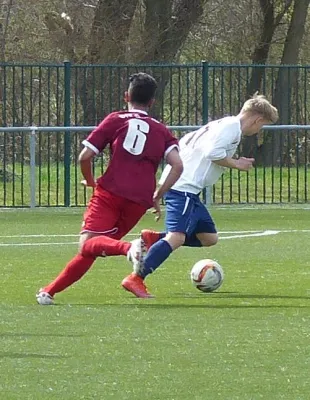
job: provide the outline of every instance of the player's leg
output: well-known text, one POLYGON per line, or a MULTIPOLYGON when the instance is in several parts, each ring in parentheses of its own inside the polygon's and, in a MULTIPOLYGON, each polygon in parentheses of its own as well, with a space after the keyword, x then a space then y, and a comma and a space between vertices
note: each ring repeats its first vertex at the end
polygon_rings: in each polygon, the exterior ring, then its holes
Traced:
MULTIPOLYGON (((198 206, 200 215, 196 230, 190 235, 186 235, 186 238, 183 246, 194 247, 208 247, 212 246, 216 244, 218 240, 218 235, 216 231, 214 223, 208 211, 201 202, 198 206)), ((155 243, 166 236, 166 232, 159 232, 149 229, 145 229, 141 231, 141 240, 147 251, 155 243)))
POLYGON ((110 194, 97 187, 90 201, 84 216, 83 226, 80 238, 79 251, 77 255, 73 257, 56 278, 52 282, 41 289, 37 295, 37 299, 38 303, 43 305, 52 304, 54 295, 64 290, 82 277, 90 268, 95 260, 96 257, 89 255, 83 255, 81 251, 87 241, 95 237, 112 234, 117 231, 116 223, 119 217, 117 199, 113 202, 110 201, 110 194))
POLYGON ((123 288, 132 293, 137 297, 144 298, 148 298, 153 297, 148 291, 144 281, 147 276, 154 271, 169 257, 171 253, 183 244, 185 239, 185 234, 178 232, 170 232, 162 239, 161 239, 151 246, 142 262, 133 262, 133 272, 122 281, 123 288))
POLYGON ((146 249, 147 250, 155 243, 166 236, 166 232, 159 232, 149 229, 142 229, 141 232, 140 237, 142 242, 146 249))
POLYGON ((144 279, 158 268, 170 255, 176 249, 184 244, 186 233, 191 229, 191 225, 194 220, 192 214, 194 202, 192 196, 187 196, 186 193, 178 192, 171 190, 166 194, 166 225, 167 235, 152 245, 148 251, 146 256, 141 265, 134 265, 134 272, 123 280, 122 285, 126 290, 130 291, 138 297, 151 297, 147 294, 147 290, 143 291, 144 279))
MULTIPOLYGON (((36 295, 37 299, 37 302, 42 305, 46 305, 53 304, 54 299, 53 298, 55 294, 60 292, 64 290, 75 282, 79 280, 90 268, 95 261, 95 257, 87 257, 83 256, 79 251, 78 254, 69 261, 65 267, 53 281, 39 291, 40 292, 36 295)), ((97 235, 92 233, 83 233, 80 237, 79 248, 81 248, 86 240, 88 240, 97 235)))
POLYGON ((207 208, 202 204, 199 199, 196 204, 195 213, 198 219, 196 227, 194 232, 189 236, 186 239, 184 246, 197 247, 209 247, 215 245, 218 241, 218 234, 213 220, 207 208))
POLYGON ((218 241, 218 234, 216 233, 204 232, 200 232, 202 233, 197 233, 196 235, 197 241, 198 239, 201 244, 201 247, 208 247, 216 245, 218 241))
MULTIPOLYGON (((218 240, 218 235, 216 230, 215 225, 210 214, 203 203, 202 203, 198 197, 196 199, 195 212, 197 219, 197 225, 194 232, 190 235, 187 234, 183 246, 194 247, 207 247, 212 246, 216 244, 218 240)), ((158 232, 153 230, 147 229, 141 230, 141 238, 147 250, 155 243, 166 236, 166 232, 158 232)))
MULTIPOLYGON (((218 239, 218 235, 213 233, 208 233, 206 232, 198 234, 195 232, 189 236, 186 236, 185 242, 184 242, 183 246, 194 247, 208 247, 216 244, 218 239)), ((161 239, 165 238, 167 232, 159 232, 148 229, 141 230, 141 239, 147 250, 149 250, 152 245, 161 239)))
POLYGON ((174 251, 185 243, 187 237, 191 235, 196 228, 200 215, 196 205, 197 203, 198 196, 180 192, 170 191, 166 198, 166 229, 168 233, 165 238, 161 239, 151 246, 143 262, 143 268, 140 274, 144 279, 148 275, 156 270, 170 255, 172 251, 174 251))
POLYGON ((141 249, 137 248, 136 241, 131 242, 120 240, 123 237, 135 226, 146 212, 146 208, 138 204, 123 198, 119 206, 119 217, 116 223, 117 231, 112 237, 101 236, 93 238, 85 243, 82 250, 82 255, 95 257, 102 256, 120 256, 118 255, 128 256, 130 250, 130 257, 139 258, 141 254, 141 249))

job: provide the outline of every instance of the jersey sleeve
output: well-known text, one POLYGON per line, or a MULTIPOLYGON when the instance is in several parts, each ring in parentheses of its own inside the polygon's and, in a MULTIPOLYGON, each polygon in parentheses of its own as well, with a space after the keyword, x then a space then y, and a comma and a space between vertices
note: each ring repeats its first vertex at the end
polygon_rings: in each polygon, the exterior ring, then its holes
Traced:
POLYGON ((173 136, 170 131, 166 128, 165 129, 165 150, 164 157, 165 159, 170 152, 170 151, 175 148, 179 149, 178 139, 173 136))
POLYGON ((234 142, 238 140, 239 142, 238 134, 239 130, 236 124, 231 124, 224 127, 218 126, 215 134, 212 139, 208 141, 207 145, 203 145, 204 153, 205 157, 211 160, 211 161, 215 161, 223 159, 227 156, 227 152, 231 147, 234 142))
POLYGON ((110 114, 96 127, 82 143, 86 147, 92 150, 97 155, 110 143, 113 141, 114 136, 116 129, 116 123, 115 114, 110 114))

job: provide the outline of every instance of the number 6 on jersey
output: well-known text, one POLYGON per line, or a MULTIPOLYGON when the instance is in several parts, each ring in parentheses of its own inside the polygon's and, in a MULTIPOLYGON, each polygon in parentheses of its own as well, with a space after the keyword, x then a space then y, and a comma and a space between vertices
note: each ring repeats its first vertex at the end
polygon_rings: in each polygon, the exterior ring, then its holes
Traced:
POLYGON ((128 130, 125 139, 123 143, 123 148, 130 153, 134 155, 138 155, 142 154, 145 144, 147 138, 146 135, 149 131, 150 127, 148 123, 142 120, 138 119, 130 119, 128 122, 128 130))

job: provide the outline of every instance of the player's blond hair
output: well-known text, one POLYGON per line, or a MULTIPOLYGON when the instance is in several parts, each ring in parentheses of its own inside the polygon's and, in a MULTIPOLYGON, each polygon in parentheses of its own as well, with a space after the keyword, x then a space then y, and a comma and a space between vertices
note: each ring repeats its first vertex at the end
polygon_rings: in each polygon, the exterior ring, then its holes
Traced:
POLYGON ((276 123, 279 117, 277 108, 272 105, 266 98, 264 95, 260 95, 257 91, 250 99, 245 102, 241 110, 241 112, 252 112, 261 116, 267 121, 269 121, 272 123, 276 123))

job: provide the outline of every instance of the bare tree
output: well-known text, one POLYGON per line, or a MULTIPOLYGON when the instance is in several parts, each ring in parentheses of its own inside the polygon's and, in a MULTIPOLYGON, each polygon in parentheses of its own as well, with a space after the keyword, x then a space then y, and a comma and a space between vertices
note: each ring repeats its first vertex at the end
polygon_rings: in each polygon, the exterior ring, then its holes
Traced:
MULTIPOLYGON (((287 0, 279 4, 278 0, 259 0, 262 17, 263 17, 261 26, 260 37, 255 46, 252 57, 252 64, 254 65, 252 68, 250 80, 247 89, 247 96, 252 96, 256 91, 260 91, 267 61, 274 34, 281 21, 292 5, 293 0, 287 0), (280 8, 280 11, 275 11, 280 8)), ((249 137, 246 137, 243 142, 243 154, 246 156, 250 156, 255 153, 258 145, 257 135, 249 137)))
POLYGON ((8 30, 11 14, 13 6, 13 0, 4 0, 6 1, 2 1, 2 3, 0 6, 0 25, 1 47, 1 51, 0 55, 2 63, 3 62, 5 62, 6 58, 6 45, 8 30))
MULTIPOLYGON (((274 102, 279 111, 280 123, 285 124, 290 124, 291 109, 293 108, 293 98, 294 92, 292 88, 292 82, 296 81, 298 70, 294 65, 298 64, 299 53, 304 35, 306 22, 309 8, 310 0, 295 0, 289 26, 287 33, 282 56, 281 61, 282 66, 279 69, 278 75, 275 87, 274 102)), ((266 144, 266 159, 267 163, 278 164, 280 158, 282 134, 280 132, 274 136, 274 142, 272 147, 271 138, 266 144)))
POLYGON ((252 72, 248 88, 248 93, 251 94, 260 90, 264 71, 263 65, 267 62, 270 49, 275 31, 290 8, 292 4, 293 0, 289 0, 281 1, 280 5, 276 0, 259 0, 260 7, 263 18, 259 40, 255 46, 252 57, 252 64, 256 65, 256 67, 252 69, 252 72), (277 7, 281 10, 277 13, 276 11, 277 7), (261 69, 258 65, 262 65, 261 69))
MULTIPOLYGON (((99 0, 94 11, 93 20, 89 35, 87 48, 82 61, 74 47, 74 33, 76 29, 73 18, 68 15, 57 15, 51 12, 46 15, 46 23, 56 45, 62 47, 71 61, 78 62, 86 62, 91 64, 124 63, 129 61, 134 63, 171 62, 175 60, 191 29, 203 13, 203 8, 208 0, 99 0), (62 40, 65 35, 66 40, 62 40)), ((98 101, 94 101, 98 94, 101 99, 103 91, 106 100, 100 103, 117 105, 120 96, 110 89, 110 81, 117 81, 121 87, 125 88, 124 83, 127 77, 127 72, 118 70, 116 77, 111 69, 109 79, 104 82, 100 93, 93 93, 96 80, 96 71, 93 71, 81 80, 79 86, 80 97, 86 118, 83 123, 93 123, 105 113, 98 101)), ((166 78, 162 75, 156 77, 159 81, 161 95, 166 85, 166 78)))

